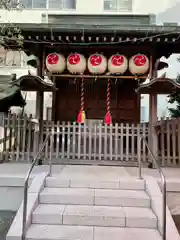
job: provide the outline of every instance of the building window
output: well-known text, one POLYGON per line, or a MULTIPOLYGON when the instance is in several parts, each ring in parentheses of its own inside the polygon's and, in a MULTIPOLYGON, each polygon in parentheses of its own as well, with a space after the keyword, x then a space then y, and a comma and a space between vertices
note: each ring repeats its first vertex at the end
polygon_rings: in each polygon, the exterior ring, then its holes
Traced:
POLYGON ((23 6, 23 8, 31 9, 32 7, 32 0, 21 0, 20 2, 23 6))
POLYGON ((47 5, 47 1, 45 0, 20 0, 21 3, 25 9, 30 9, 34 8, 39 9, 46 9, 47 5))
POLYGON ((122 12, 127 11, 132 11, 132 0, 104 0, 104 10, 107 11, 121 11, 119 12, 124 11, 122 12))
POLYGON ((25 7, 23 8, 30 9, 34 8, 39 9, 47 9, 45 8, 57 10, 68 9, 76 9, 76 0, 20 0, 20 3, 25 7))
POLYGON ((21 51, 13 51, 11 50, 7 51, 2 48, 0 48, 0 67, 10 66, 10 67, 14 66, 18 67, 17 66, 21 67, 23 64, 23 52, 21 51))
MULTIPOLYGON (((45 9, 47 6, 46 0, 34 0, 32 1, 33 5, 32 3, 33 7, 34 8, 41 9, 45 9)), ((29 0, 25 0, 27 1, 29 0)))
POLYGON ((49 0, 49 9, 67 9, 71 10, 72 9, 76 9, 76 0, 49 0))

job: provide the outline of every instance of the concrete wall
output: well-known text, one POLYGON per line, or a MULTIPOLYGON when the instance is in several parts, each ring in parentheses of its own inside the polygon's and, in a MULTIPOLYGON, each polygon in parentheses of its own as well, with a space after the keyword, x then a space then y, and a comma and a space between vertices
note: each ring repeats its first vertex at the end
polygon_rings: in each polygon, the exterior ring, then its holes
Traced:
MULTIPOLYGON (((23 193, 24 179, 24 175, 23 177, 14 175, 9 176, 5 175, 7 176, 0 176, 0 211, 17 211, 19 208, 23 198, 23 193)), ((31 183, 32 179, 31 178, 29 182, 31 183)))
POLYGON ((0 187, 0 196, 1 194, 0 201, 0 211, 16 211, 18 210, 20 205, 23 198, 23 188, 21 187, 0 187))

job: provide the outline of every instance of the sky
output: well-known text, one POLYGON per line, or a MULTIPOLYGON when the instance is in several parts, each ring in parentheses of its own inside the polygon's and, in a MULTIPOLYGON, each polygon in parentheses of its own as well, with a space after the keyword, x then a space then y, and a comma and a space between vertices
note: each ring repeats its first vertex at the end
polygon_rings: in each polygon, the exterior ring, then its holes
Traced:
POLYGON ((140 12, 153 13, 155 14, 163 12, 167 9, 179 2, 180 2, 180 0, 150 0, 152 1, 146 0, 134 0, 134 4, 135 10, 139 11, 140 12))

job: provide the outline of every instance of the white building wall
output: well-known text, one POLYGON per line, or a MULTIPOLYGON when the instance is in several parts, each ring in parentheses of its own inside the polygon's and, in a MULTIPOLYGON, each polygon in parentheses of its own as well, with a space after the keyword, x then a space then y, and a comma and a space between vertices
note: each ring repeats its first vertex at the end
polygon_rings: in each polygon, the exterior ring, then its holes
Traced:
MULTIPOLYGON (((106 14, 127 14, 129 13, 128 12, 118 11, 104 11, 104 0, 89 0, 91 1, 83 0, 77 0, 76 3, 76 10, 60 10, 56 9, 52 10, 42 9, 38 9, 28 10, 24 9, 21 11, 10 11, 0 10, 0 22, 29 23, 41 23, 44 21, 42 15, 43 14, 47 15, 48 14, 62 14, 60 15, 66 14, 64 15, 71 14, 106 14), (33 10, 33 15, 32 13, 33 10)), ((157 13, 162 12, 166 9, 174 4, 180 0, 159 0, 161 1, 154 0, 148 1, 150 0, 132 0, 132 11, 128 14, 144 14, 157 13)), ((48 2, 47 4, 47 9, 48 7, 48 2)))
POLYGON ((81 0, 77 0, 76 11, 81 13, 90 14, 102 13, 103 11, 103 0, 93 0, 87 1, 81 0))

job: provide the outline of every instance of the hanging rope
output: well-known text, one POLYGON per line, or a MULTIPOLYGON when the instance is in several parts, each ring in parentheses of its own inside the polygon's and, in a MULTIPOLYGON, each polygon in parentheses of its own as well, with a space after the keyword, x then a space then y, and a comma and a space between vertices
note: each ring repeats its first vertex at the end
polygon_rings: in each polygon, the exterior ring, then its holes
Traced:
POLYGON ((81 111, 84 111, 84 80, 82 77, 81 84, 81 111))
POLYGON ((81 108, 79 113, 77 117, 77 122, 80 123, 85 123, 86 115, 85 116, 84 105, 84 79, 82 76, 81 83, 81 108))
POLYGON ((111 92, 110 83, 110 79, 108 79, 107 88, 107 99, 106 97, 107 110, 105 118, 105 124, 110 125, 112 123, 112 119, 110 111, 110 90, 111 92))

